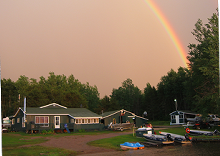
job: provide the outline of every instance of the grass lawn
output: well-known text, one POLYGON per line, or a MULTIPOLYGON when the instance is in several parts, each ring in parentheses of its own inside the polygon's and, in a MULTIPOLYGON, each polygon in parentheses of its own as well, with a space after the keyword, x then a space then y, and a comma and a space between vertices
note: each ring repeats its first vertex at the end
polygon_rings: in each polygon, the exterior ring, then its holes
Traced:
MULTIPOLYGON (((146 140, 143 138, 138 138, 132 134, 128 134, 130 135, 123 135, 110 138, 103 139, 90 142, 87 144, 94 146, 109 148, 116 149, 116 150, 120 150, 120 144, 124 143, 125 142, 141 142, 141 141, 145 142, 146 140)), ((183 127, 172 127, 172 128, 157 130, 155 130, 156 134, 159 134, 159 131, 168 132, 181 135, 185 135, 186 133, 185 128, 183 127)), ((199 137, 208 138, 212 137, 215 138, 217 137, 220 138, 220 136, 207 136, 201 135, 203 136, 190 136, 192 137, 196 137, 201 138, 199 137)), ((209 129, 204 129, 207 131, 215 131, 213 130, 218 129, 220 132, 220 127, 214 127, 214 128, 207 130, 209 129)))
POLYGON ((21 156, 28 155, 32 156, 47 155, 55 155, 53 156, 60 155, 76 155, 76 152, 62 149, 55 148, 51 148, 39 146, 33 145, 35 144, 41 143, 47 141, 47 139, 45 139, 45 136, 38 134, 40 135, 33 135, 22 133, 3 133, 2 136, 2 151, 4 156, 12 156, 10 155, 21 156), (24 145, 31 145, 33 146, 27 147, 20 147, 24 145))
POLYGON ((170 126, 170 121, 149 121, 149 123, 150 123, 154 126, 170 126))
POLYGON ((74 151, 57 148, 53 148, 40 146, 33 145, 35 146, 25 147, 19 147, 3 148, 3 152, 2 150, 4 156, 12 156, 10 155, 17 156, 27 156, 25 155, 32 156, 47 155, 54 156, 64 156, 68 155, 75 156, 77 153, 74 151))
POLYGON ((9 156, 13 155, 18 156, 31 155, 29 156, 42 155, 55 155, 53 156, 60 155, 69 155, 73 156, 77 154, 75 151, 68 150, 56 148, 52 148, 34 145, 47 141, 46 137, 61 137, 73 135, 99 135, 109 133, 114 133, 119 131, 95 131, 87 132, 83 131, 83 132, 66 133, 46 134, 27 134, 23 132, 15 132, 3 133, 2 136, 2 151, 4 156, 9 156), (31 145, 33 146, 25 147, 20 147, 24 145, 31 145))
MULTIPOLYGON (((92 132, 80 132, 76 133, 48 134, 28 134, 20 132, 15 132, 3 133, 2 136, 2 147, 3 155, 6 156, 14 155, 17 156, 29 155, 33 156, 38 155, 55 155, 53 156, 60 155, 76 155, 78 154, 74 151, 56 148, 52 148, 34 145, 47 141, 46 137, 60 137, 74 135, 99 135, 109 133, 114 133, 119 131, 94 131, 92 132), (25 147, 20 147, 24 145, 31 145, 33 146, 25 147)), ((125 142, 138 142, 147 141, 143 138, 138 138, 132 134, 128 134, 130 135, 124 135, 93 141, 88 143, 89 145, 102 147, 116 149, 116 150, 120 150, 120 144, 124 143, 125 142)), ((159 134, 159 131, 168 132, 182 135, 186 134, 184 127, 173 127, 171 128, 159 130, 155 130, 156 133, 159 134)), ((214 127, 211 129, 205 129, 208 131, 213 131, 217 128, 220 132, 220 127, 214 127)), ((209 136, 195 136, 198 137, 211 137, 209 136)), ((213 136, 216 137, 220 137, 220 136, 213 136)))
POLYGON ((110 138, 109 138, 98 140, 93 141, 88 143, 89 145, 101 147, 109 148, 117 150, 120 150, 120 144, 124 143, 125 142, 136 142, 145 141, 145 139, 143 138, 138 138, 135 136, 132 135, 134 134, 129 134, 127 135, 123 135, 110 138))
MULTIPOLYGON (((185 135, 186 133, 185 128, 183 127, 173 127, 171 128, 159 130, 156 130, 156 134, 159 134, 159 131, 168 132, 181 135, 185 135)), ((218 126, 214 126, 216 127, 212 127, 211 129, 201 129, 201 131, 211 131, 213 132, 216 128, 219 132, 220 131, 220 127, 218 126)), ((190 136, 192 137, 196 137, 194 138, 200 137, 198 138, 203 137, 210 137, 208 138, 212 137, 217 138, 215 137, 220 137, 220 136, 208 136, 203 135, 199 136, 190 136)), ((194 130, 196 130, 191 127, 189 127, 190 129, 194 130)))

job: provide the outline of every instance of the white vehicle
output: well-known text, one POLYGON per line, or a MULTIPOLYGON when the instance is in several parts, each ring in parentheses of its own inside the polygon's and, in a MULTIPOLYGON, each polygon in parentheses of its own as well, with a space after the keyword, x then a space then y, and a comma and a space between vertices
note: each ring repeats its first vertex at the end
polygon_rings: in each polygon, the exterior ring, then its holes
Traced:
POLYGON ((114 124, 111 122, 108 126, 108 128, 114 130, 118 130, 122 131, 126 129, 131 129, 132 128, 134 124, 132 123, 122 123, 116 124, 118 123, 114 124))
POLYGON ((2 127, 5 128, 10 128, 11 126, 11 119, 10 121, 9 117, 5 117, 7 118, 3 118, 3 120, 2 127))

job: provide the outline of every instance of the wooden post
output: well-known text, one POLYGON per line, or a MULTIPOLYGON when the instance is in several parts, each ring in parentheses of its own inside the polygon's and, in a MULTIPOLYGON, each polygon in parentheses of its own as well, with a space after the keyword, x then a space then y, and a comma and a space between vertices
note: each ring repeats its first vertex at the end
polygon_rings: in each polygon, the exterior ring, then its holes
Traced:
POLYGON ((133 137, 134 135, 134 125, 133 127, 133 137))

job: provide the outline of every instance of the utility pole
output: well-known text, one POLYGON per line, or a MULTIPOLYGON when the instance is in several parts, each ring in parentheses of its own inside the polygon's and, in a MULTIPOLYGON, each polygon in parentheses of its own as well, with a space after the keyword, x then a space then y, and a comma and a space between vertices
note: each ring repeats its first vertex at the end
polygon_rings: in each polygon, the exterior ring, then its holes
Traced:
POLYGON ((177 110, 177 100, 175 99, 174 98, 175 104, 176 112, 177 110))

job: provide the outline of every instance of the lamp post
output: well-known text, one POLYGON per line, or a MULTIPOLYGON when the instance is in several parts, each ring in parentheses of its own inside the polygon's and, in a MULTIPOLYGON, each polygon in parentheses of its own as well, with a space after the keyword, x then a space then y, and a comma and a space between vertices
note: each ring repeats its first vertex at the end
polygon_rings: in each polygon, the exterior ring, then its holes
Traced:
POLYGON ((174 98, 175 104, 176 112, 177 110, 177 100, 175 99, 174 98))

